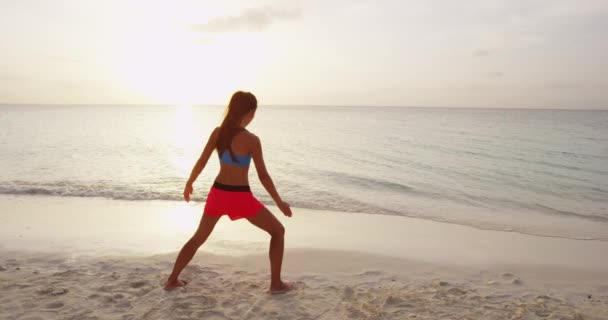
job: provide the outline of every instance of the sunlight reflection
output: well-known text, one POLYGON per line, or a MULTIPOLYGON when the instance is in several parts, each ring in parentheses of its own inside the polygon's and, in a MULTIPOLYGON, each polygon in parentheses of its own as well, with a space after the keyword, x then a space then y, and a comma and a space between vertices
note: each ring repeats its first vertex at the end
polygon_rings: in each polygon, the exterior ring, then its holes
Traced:
POLYGON ((169 224, 165 227, 170 230, 174 230, 180 233, 189 233, 195 230, 199 222, 200 216, 198 210, 194 211, 191 205, 184 203, 180 203, 170 208, 168 214, 170 215, 170 219, 164 219, 164 223, 169 224))
POLYGON ((187 177, 191 169, 199 151, 199 147, 200 139, 196 133, 198 128, 195 126, 201 126, 200 122, 195 124, 195 117, 192 106, 188 105, 176 106, 174 121, 174 142, 177 152, 171 155, 170 156, 170 162, 179 174, 180 177, 187 177))

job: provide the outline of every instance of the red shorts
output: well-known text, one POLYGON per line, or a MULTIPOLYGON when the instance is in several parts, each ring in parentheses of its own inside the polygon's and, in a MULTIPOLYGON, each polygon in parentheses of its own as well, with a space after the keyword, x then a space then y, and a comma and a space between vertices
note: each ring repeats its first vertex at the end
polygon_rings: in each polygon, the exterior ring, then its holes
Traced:
POLYGON ((249 186, 233 186, 220 184, 215 182, 208 194, 204 210, 204 215, 217 216, 228 215, 231 220, 236 220, 242 218, 252 218, 265 206, 255 198, 249 188, 249 186))

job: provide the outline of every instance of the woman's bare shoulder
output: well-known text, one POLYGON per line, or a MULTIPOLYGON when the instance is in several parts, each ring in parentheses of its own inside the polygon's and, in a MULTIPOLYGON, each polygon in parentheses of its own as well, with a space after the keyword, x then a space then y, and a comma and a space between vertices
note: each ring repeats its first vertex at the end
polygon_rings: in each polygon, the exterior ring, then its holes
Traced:
POLYGON ((239 146, 247 148, 254 146, 259 144, 259 138, 254 134, 247 130, 242 130, 235 135, 233 139, 233 146, 239 146))
POLYGON ((247 130, 243 130, 242 132, 242 136, 246 139, 251 142, 260 140, 259 139, 258 136, 253 133, 252 132, 247 130))

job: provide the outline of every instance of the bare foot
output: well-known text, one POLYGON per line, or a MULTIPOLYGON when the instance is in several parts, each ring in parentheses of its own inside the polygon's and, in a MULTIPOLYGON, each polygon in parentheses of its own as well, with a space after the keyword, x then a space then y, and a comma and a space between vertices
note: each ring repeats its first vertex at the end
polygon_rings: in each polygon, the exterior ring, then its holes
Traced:
POLYGON ((289 283, 283 282, 282 282, 278 285, 271 285, 270 292, 272 294, 283 294, 293 289, 293 285, 289 283))
POLYGON ((178 280, 176 281, 167 281, 164 286, 164 290, 170 291, 180 287, 186 286, 188 282, 186 281, 178 280))

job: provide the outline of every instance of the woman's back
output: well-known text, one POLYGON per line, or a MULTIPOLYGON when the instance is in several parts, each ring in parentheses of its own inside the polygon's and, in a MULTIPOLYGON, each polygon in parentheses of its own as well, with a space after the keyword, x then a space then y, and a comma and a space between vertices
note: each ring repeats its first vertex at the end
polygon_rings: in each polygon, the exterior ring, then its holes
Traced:
POLYGON ((217 182, 228 185, 249 185, 248 176, 249 166, 253 150, 255 135, 246 130, 242 130, 233 137, 231 145, 232 152, 233 152, 231 157, 230 150, 226 150, 219 154, 218 155, 220 159, 220 171, 216 179, 217 182))

